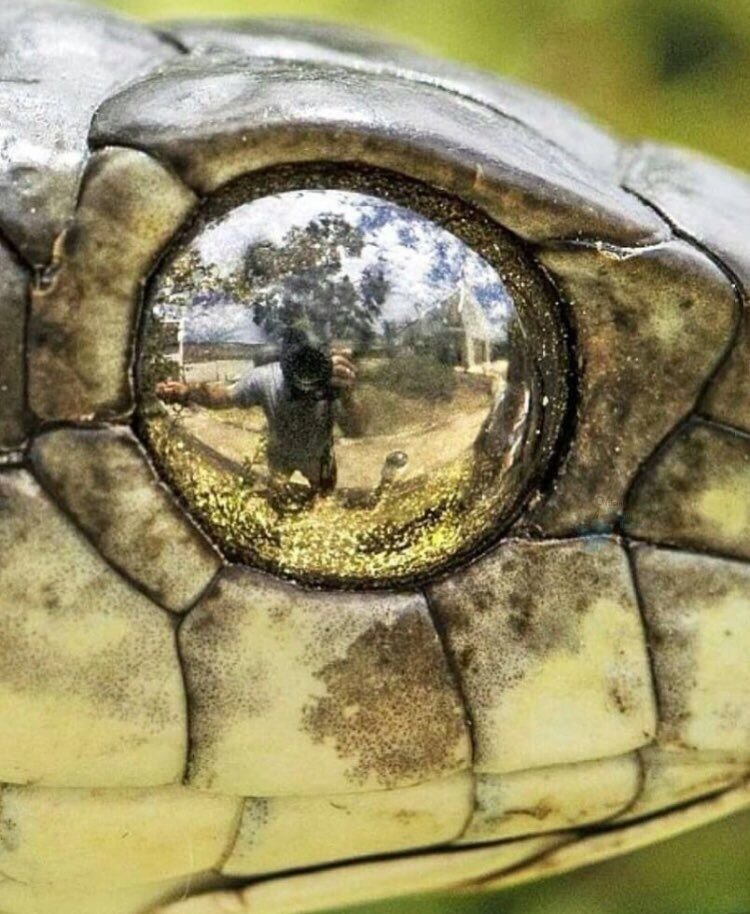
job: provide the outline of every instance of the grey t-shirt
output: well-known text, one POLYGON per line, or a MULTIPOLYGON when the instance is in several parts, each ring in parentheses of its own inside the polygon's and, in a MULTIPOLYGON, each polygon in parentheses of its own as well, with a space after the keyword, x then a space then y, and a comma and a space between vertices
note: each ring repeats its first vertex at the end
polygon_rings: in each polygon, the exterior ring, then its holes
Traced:
POLYGON ((313 482, 319 478, 321 470, 321 462, 331 449, 333 411, 336 403, 292 397, 290 390, 284 379, 280 363, 276 362, 252 369, 236 382, 231 390, 232 400, 240 407, 261 406, 265 413, 268 425, 268 460, 272 469, 291 474, 297 469, 313 482))

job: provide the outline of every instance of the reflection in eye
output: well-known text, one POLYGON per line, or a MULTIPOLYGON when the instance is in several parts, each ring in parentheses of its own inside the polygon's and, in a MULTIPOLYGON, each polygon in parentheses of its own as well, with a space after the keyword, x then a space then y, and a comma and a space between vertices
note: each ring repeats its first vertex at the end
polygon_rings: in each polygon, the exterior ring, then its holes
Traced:
POLYGON ((509 289, 496 268, 453 233, 415 211, 387 200, 354 191, 309 189, 284 192, 252 200, 202 222, 163 267, 152 287, 141 368, 142 421, 146 437, 164 474, 214 540, 232 558, 315 581, 388 583, 430 571, 484 539, 515 502, 535 421, 532 399, 536 393, 526 334, 509 289))

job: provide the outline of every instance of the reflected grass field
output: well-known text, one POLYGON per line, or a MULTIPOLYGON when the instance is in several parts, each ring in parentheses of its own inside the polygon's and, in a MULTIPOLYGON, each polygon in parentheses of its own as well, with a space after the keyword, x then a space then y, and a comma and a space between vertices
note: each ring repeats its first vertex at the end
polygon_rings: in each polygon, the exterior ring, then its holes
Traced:
POLYGON ((240 466, 234 472, 215 460, 185 428, 185 423, 173 418, 149 418, 143 426, 152 451, 158 454, 162 470, 175 489, 182 493, 209 534, 222 543, 228 557, 296 575, 315 582, 325 582, 332 566, 336 566, 338 579, 389 581, 404 573, 404 542, 414 543, 411 553, 426 568, 439 565, 444 556, 456 553, 482 535, 488 503, 502 505, 508 496, 509 477, 497 469, 497 461, 468 451, 426 473, 384 490, 373 499, 373 489, 340 489, 332 497, 312 499, 307 485, 287 483, 277 493, 265 483, 259 489, 249 464, 245 474, 240 466))
MULTIPOLYGON (((458 60, 498 71, 570 100, 627 137, 648 136, 696 148, 743 168, 750 168, 750 0, 410 0, 109 0, 107 6, 149 20, 199 15, 208 16, 278 15, 326 18, 383 30, 458 60)), ((513 890, 481 896, 434 896, 361 907, 362 914, 750 914, 750 816, 749 812, 617 860, 513 890)))

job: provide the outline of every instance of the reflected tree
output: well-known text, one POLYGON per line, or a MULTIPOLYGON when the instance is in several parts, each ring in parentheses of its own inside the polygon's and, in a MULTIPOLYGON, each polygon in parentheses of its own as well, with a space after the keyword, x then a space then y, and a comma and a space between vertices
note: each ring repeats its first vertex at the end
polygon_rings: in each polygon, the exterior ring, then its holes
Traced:
POLYGON ((270 332, 282 327, 300 329, 320 339, 345 341, 360 349, 367 349, 374 339, 377 321, 389 290, 384 265, 379 261, 366 267, 355 285, 345 268, 347 258, 356 258, 363 252, 364 240, 360 229, 339 215, 322 215, 303 227, 294 227, 287 232, 280 244, 264 241, 250 247, 245 257, 245 272, 256 322, 270 332))
MULTIPOLYGON (((376 335, 378 318, 390 289, 385 263, 380 259, 360 270, 355 281, 346 268, 346 260, 360 256, 365 244, 361 229, 339 215, 325 214, 303 226, 295 226, 286 233, 279 244, 264 239, 249 246, 244 255, 242 269, 225 274, 213 263, 206 263, 194 248, 173 261, 167 280, 163 282, 155 299, 156 305, 173 314, 182 307, 189 307, 193 313, 229 302, 239 303, 251 310, 253 322, 279 343, 282 329, 295 328, 319 340, 340 340, 361 351, 370 348, 376 335)), ((211 323, 211 339, 222 339, 222 329, 214 319, 211 323)))

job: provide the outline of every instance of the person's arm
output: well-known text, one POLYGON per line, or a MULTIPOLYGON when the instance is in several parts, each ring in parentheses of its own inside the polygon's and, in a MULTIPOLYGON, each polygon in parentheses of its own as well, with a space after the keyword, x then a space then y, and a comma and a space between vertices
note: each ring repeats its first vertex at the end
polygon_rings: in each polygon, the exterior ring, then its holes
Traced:
POLYGON ((352 391, 342 392, 339 398, 340 409, 337 414, 337 421, 344 435, 353 438, 362 437, 366 432, 368 424, 369 414, 365 406, 358 401, 352 391))
POLYGON ((193 404, 213 409, 225 409, 235 405, 231 388, 221 382, 188 382, 170 380, 157 383, 155 392, 158 398, 165 402, 186 405, 193 404))
POLYGON ((333 370, 332 375, 332 384, 339 392, 336 420, 344 435, 348 437, 362 437, 366 432, 369 416, 368 411, 361 402, 357 400, 354 390, 356 383, 356 370, 349 357, 349 353, 341 351, 332 353, 333 370))

